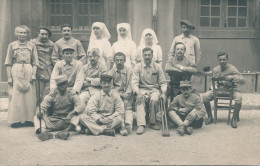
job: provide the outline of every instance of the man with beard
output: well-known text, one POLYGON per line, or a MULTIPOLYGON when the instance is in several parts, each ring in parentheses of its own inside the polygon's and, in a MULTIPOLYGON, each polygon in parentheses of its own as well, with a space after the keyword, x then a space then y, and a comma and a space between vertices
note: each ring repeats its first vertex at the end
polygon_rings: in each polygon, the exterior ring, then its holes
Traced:
POLYGON ((201 99, 197 94, 191 93, 191 82, 189 81, 181 81, 180 84, 181 90, 181 94, 175 97, 172 103, 170 103, 168 110, 170 119, 178 126, 177 131, 182 137, 186 132, 186 134, 191 135, 193 131, 193 128, 201 128, 203 123, 203 117, 205 116, 206 112, 203 103, 201 99))
POLYGON ((144 48, 142 51, 144 61, 136 65, 132 76, 132 80, 131 84, 133 92, 137 93, 136 104, 137 104, 136 109, 136 113, 137 125, 138 127, 136 133, 140 135, 145 132, 146 120, 146 104, 149 104, 149 124, 150 128, 156 130, 160 130, 160 128, 157 124, 156 119, 156 113, 158 112, 159 102, 160 98, 166 99, 165 95, 167 88, 166 80, 162 69, 160 65, 152 61, 153 57, 153 50, 150 48, 144 48))
POLYGON ((200 43, 198 38, 192 35, 191 32, 191 31, 195 29, 195 26, 188 20, 181 20, 180 22, 182 34, 178 36, 175 37, 172 43, 169 53, 168 58, 175 55, 175 45, 177 42, 181 42, 185 44, 186 48, 185 57, 189 59, 192 63, 192 65, 193 65, 197 66, 201 57, 200 43))
POLYGON ((68 78, 68 87, 69 89, 73 89, 75 93, 79 94, 81 90, 83 83, 84 79, 84 75, 83 71, 82 64, 81 62, 75 59, 73 59, 74 48, 70 46, 66 46, 65 48, 64 46, 62 52, 64 60, 58 61, 54 67, 53 71, 51 75, 50 86, 50 90, 56 89, 57 87, 55 82, 55 78, 59 75, 66 75, 68 78))
POLYGON ((123 126, 121 132, 120 130, 120 134, 124 136, 130 134, 132 131, 133 117, 132 106, 133 102, 133 98, 131 84, 132 73, 131 69, 126 66, 125 65, 126 60, 126 56, 125 54, 121 52, 117 52, 114 56, 114 61, 116 65, 116 66, 111 69, 108 73, 113 76, 113 89, 117 91, 120 95, 120 96, 124 103, 125 111, 124 123, 121 125, 123 126))
POLYGON ((191 75, 196 73, 197 71, 196 67, 195 67, 189 59, 184 56, 186 49, 185 45, 181 42, 177 42, 174 47, 175 56, 173 56, 169 57, 166 63, 165 70, 168 74, 169 73, 171 80, 169 83, 168 89, 167 91, 173 98, 181 93, 180 87, 180 81, 182 81, 186 80, 190 81, 191 75))
POLYGON ((100 53, 98 48, 93 48, 88 54, 88 60, 89 62, 85 65, 83 66, 84 78, 84 82, 82 88, 81 95, 80 93, 80 98, 87 106, 88 100, 89 102, 90 97, 101 90, 100 79, 101 74, 104 74, 107 70, 106 66, 101 64, 100 60, 99 62, 100 57, 100 53))
POLYGON ((42 27, 43 28, 39 28, 38 35, 39 36, 35 39, 32 39, 31 42, 35 44, 37 50, 39 63, 39 66, 37 66, 36 78, 38 79, 40 86, 40 92, 38 89, 38 83, 36 83, 36 93, 37 97, 40 93, 40 100, 44 98, 50 91, 50 78, 53 67, 51 61, 51 57, 53 49, 54 43, 50 40, 48 39, 50 38, 52 34, 50 30, 48 28, 42 27))
POLYGON ((57 89, 53 90, 51 93, 46 96, 41 104, 41 112, 39 112, 39 107, 37 110, 37 116, 34 117, 35 131, 37 135, 39 133, 38 138, 43 141, 53 138, 53 134, 48 131, 61 131, 57 133, 56 132, 55 137, 64 140, 68 138, 70 134, 69 131, 74 131, 78 123, 78 114, 82 112, 84 108, 82 103, 80 101, 79 97, 71 90, 67 89, 68 83, 68 79, 66 75, 58 75, 55 79, 57 85, 57 89), (41 122, 41 130, 40 127, 40 120, 41 122))
MULTIPOLYGON (((232 65, 228 63, 228 54, 224 52, 220 52, 218 55, 219 66, 215 67, 213 70, 212 76, 216 78, 221 77, 225 77, 225 80, 218 84, 217 87, 218 88, 224 87, 229 89, 233 81, 234 85, 234 90, 233 99, 235 102, 233 115, 231 120, 231 124, 232 128, 237 128, 237 118, 242 105, 242 96, 239 92, 237 86, 237 84, 241 84, 245 82, 242 76, 237 69, 237 68, 232 65)), ((212 101, 214 98, 213 90, 211 90, 203 94, 203 101, 207 112, 208 118, 205 123, 207 125, 213 123, 210 101, 212 101)))
POLYGON ((61 30, 63 37, 57 41, 55 42, 54 47, 52 54, 52 59, 53 67, 57 62, 58 60, 62 60, 63 58, 62 53, 62 49, 63 51, 64 47, 71 47, 74 49, 73 58, 74 59, 79 60, 84 64, 86 64, 86 55, 83 47, 80 41, 72 37, 72 27, 68 24, 64 24, 61 28, 61 30))
POLYGON ((124 111, 124 104, 119 94, 115 91, 111 89, 112 83, 112 76, 106 74, 102 74, 100 80, 101 78, 101 82, 102 90, 94 94, 90 99, 86 108, 84 112, 80 117, 80 124, 86 128, 85 131, 86 135, 92 134, 97 135, 102 134, 112 136, 116 135, 115 134, 115 129, 120 129, 123 121, 124 111))

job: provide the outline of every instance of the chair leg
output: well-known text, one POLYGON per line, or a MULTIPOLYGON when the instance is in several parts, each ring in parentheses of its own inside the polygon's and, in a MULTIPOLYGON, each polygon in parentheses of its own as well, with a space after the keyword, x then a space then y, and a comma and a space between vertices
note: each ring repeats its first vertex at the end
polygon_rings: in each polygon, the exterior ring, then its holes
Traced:
POLYGON ((237 121, 240 121, 239 115, 239 111, 237 114, 237 121))
POLYGON ((214 124, 216 124, 217 118, 217 106, 218 100, 214 101, 214 122, 213 120, 214 124))
POLYGON ((227 125, 231 124, 230 123, 230 118, 232 105, 232 101, 231 99, 229 105, 228 118, 227 125))

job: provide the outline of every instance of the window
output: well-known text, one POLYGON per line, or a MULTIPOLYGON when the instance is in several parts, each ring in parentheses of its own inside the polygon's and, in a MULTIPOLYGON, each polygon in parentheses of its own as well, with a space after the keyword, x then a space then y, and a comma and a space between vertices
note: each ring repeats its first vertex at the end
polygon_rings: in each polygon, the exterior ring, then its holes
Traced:
POLYGON ((226 28, 227 27, 239 27, 237 28, 244 27, 248 27, 248 0, 200 0, 200 27, 218 27, 222 28, 222 27, 226 28))
POLYGON ((99 21, 103 22, 103 1, 101 0, 48 0, 46 5, 47 23, 48 27, 53 30, 60 30, 61 26, 66 23, 68 23, 73 26, 73 29, 76 30, 90 31, 91 30, 91 26, 93 22, 99 21))

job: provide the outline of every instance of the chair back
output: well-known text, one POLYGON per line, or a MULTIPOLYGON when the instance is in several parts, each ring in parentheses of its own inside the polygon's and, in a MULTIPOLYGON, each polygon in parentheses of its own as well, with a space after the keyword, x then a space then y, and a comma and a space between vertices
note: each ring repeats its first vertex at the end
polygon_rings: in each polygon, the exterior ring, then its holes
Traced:
POLYGON ((213 91, 214 95, 214 99, 217 98, 215 99, 231 100, 233 99, 234 87, 234 82, 230 81, 228 81, 224 78, 226 77, 219 77, 217 78, 212 78, 213 91))

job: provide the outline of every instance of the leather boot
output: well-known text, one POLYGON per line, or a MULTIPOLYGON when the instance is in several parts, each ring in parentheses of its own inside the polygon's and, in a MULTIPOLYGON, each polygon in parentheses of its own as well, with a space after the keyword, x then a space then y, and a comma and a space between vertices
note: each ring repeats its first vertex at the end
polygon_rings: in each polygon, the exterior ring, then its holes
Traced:
POLYGON ((205 106, 208 117, 209 118, 205 121, 205 125, 209 125, 209 124, 213 123, 213 119, 212 116, 213 118, 211 107, 210 102, 208 103, 204 103, 204 107, 205 106))
POLYGON ((182 124, 183 125, 180 125, 177 129, 178 134, 182 136, 185 134, 186 126, 182 124))
POLYGON ((234 110, 231 121, 231 124, 232 128, 237 128, 237 120, 240 109, 241 109, 241 105, 236 103, 235 102, 234 110))

